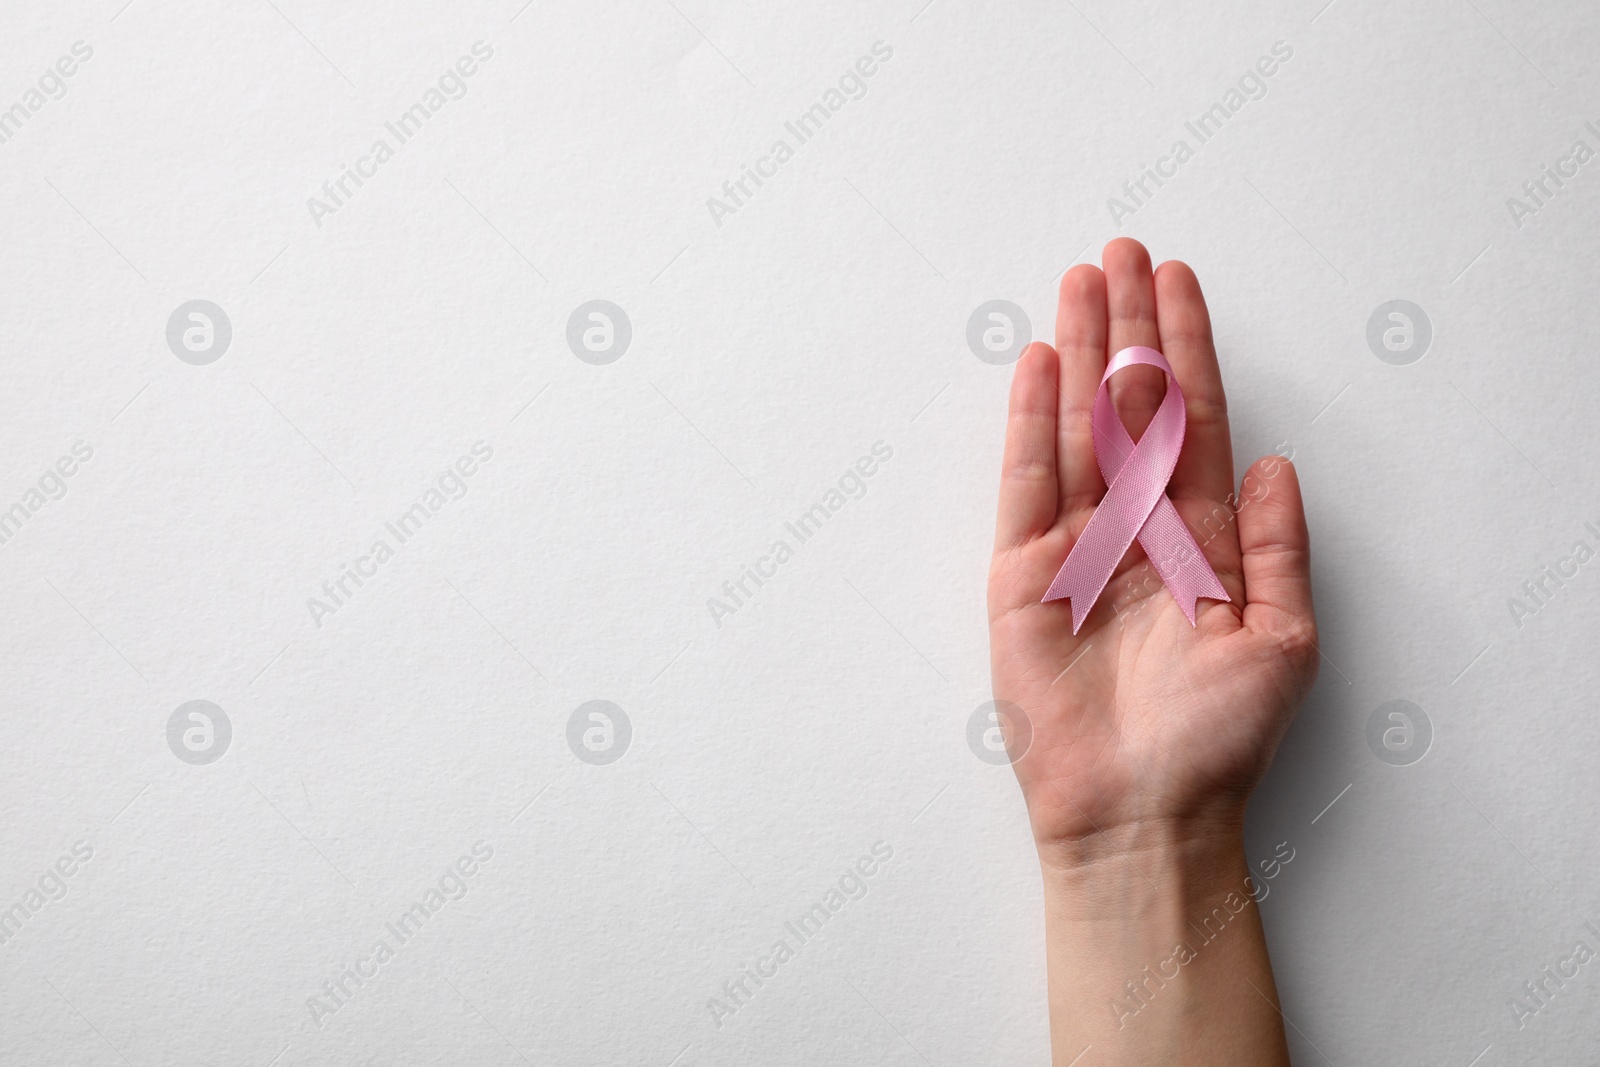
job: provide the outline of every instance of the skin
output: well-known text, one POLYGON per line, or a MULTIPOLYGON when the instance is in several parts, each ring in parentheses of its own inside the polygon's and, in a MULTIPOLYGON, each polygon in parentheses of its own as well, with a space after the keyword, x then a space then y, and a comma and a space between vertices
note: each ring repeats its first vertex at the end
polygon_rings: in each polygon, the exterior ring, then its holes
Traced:
MULTIPOLYGON (((1076 265, 1061 280, 1055 346, 1031 344, 1014 369, 989 596, 993 694, 1020 709, 1027 726, 1004 721, 1044 874, 1053 1056, 1057 1065, 1287 1065, 1284 1030, 1242 843, 1244 807, 1316 674, 1318 658, 1311 592, 1308 536, 1296 471, 1280 456, 1258 459, 1236 490, 1225 398, 1205 300, 1191 268, 1172 260, 1154 270, 1142 244, 1119 238, 1104 247, 1102 267, 1076 265), (1232 600, 1201 600, 1193 628, 1136 543, 1131 547, 1076 636, 1068 600, 1040 601, 1106 489, 1093 454, 1090 412, 1109 355, 1132 344, 1157 348, 1167 357, 1186 397, 1187 434, 1168 492, 1232 600)), ((1165 390, 1165 377, 1152 367, 1132 367, 1111 379, 1113 404, 1135 440, 1148 424, 1165 390)))

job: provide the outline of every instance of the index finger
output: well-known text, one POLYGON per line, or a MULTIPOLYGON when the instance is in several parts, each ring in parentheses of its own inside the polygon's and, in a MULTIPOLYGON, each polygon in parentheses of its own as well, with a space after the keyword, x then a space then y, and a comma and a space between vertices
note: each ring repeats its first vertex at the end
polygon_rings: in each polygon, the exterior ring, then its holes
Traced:
POLYGON ((1234 488, 1231 441, 1224 390, 1207 307, 1196 276, 1185 263, 1168 260, 1155 271, 1156 309, 1161 347, 1184 394, 1186 418, 1184 445, 1169 485, 1174 499, 1188 495, 1219 503, 1227 501, 1234 488))

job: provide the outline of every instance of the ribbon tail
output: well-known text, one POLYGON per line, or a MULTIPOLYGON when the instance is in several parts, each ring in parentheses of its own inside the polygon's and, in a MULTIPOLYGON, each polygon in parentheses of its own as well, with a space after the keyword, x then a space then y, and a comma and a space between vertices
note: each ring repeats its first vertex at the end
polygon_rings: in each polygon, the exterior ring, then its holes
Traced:
MULTIPOLYGON (((1110 579, 1116 565, 1126 548, 1097 535, 1104 531, 1085 529, 1044 595, 1042 602, 1070 598, 1072 613, 1072 633, 1076 635, 1110 579)), ((1091 518, 1090 527, 1096 526, 1094 520, 1102 513, 1098 512, 1091 518)))
POLYGON ((1144 519, 1148 517, 1150 506, 1128 500, 1127 486, 1120 477, 1113 481, 1100 505, 1091 516, 1045 594, 1043 603, 1070 597, 1073 620, 1072 633, 1076 635, 1113 574, 1118 563, 1138 535, 1144 519))
POLYGON ((1181 573, 1165 579, 1165 583, 1182 611, 1192 626, 1197 625, 1197 603, 1200 597, 1228 602, 1230 598, 1213 572, 1207 566, 1206 573, 1181 573))
POLYGON ((1197 601, 1201 598, 1232 602, 1216 574, 1169 499, 1164 498, 1139 536, 1139 541, 1180 608, 1192 626, 1197 624, 1197 601), (1169 567, 1156 564, 1157 560, 1182 560, 1169 567), (1165 550, 1150 551, 1159 545, 1165 546, 1165 550))
POLYGON ((1109 576, 1097 579, 1082 564, 1082 560, 1074 560, 1070 557, 1063 565, 1044 596, 1043 603, 1061 599, 1070 599, 1072 614, 1072 633, 1077 634, 1108 580, 1109 576))

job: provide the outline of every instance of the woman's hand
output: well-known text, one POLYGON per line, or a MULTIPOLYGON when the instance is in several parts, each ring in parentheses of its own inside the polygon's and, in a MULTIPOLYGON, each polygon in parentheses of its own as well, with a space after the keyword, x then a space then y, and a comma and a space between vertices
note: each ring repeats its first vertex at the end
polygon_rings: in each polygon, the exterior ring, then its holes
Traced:
MULTIPOLYGON (((1044 876, 1052 1045, 1056 1066, 1206 1065, 1286 1067, 1289 1053, 1243 843, 1243 809, 1317 671, 1307 532, 1296 473, 1277 455, 1254 464, 1236 493, 1221 379, 1204 299, 1189 267, 1170 261, 1154 272, 1141 244, 1121 238, 1105 247, 1103 268, 1076 266, 1062 280, 1055 348, 1035 343, 1023 354, 1014 375, 989 596, 993 688, 1029 812, 1044 876), (1168 492, 1231 600, 1201 600, 1193 627, 1135 541, 1075 636, 1069 601, 1040 602, 1106 490, 1093 452, 1091 410, 1109 355, 1135 344, 1163 352, 1184 393, 1188 428, 1168 492)), ((1113 404, 1132 436, 1142 435, 1165 391, 1165 374, 1136 365, 1110 379, 1113 404)))
MULTIPOLYGON (((1119 238, 1104 249, 1104 271, 1089 264, 1071 268, 1061 283, 1055 346, 1030 345, 1015 369, 989 590, 992 671, 995 699, 1020 708, 1031 738, 1015 766, 1045 860, 1059 845, 1071 853, 1093 836, 1156 823, 1237 822, 1247 796, 1265 771, 1295 708, 1312 684, 1317 665, 1306 525, 1295 471, 1278 455, 1256 462, 1235 493, 1229 426, 1207 309, 1194 273, 1181 262, 1166 262, 1152 275, 1149 255, 1139 242, 1119 238), (1200 600, 1196 627, 1192 627, 1137 543, 1130 549, 1076 636, 1068 600, 1040 601, 1106 489, 1092 449, 1091 409, 1109 355, 1134 344, 1156 348, 1166 356, 1185 394, 1188 430, 1168 492, 1233 602, 1200 600)), ((1132 367, 1111 378, 1114 407, 1135 439, 1142 433, 1163 396, 1165 377, 1152 367, 1132 367)))

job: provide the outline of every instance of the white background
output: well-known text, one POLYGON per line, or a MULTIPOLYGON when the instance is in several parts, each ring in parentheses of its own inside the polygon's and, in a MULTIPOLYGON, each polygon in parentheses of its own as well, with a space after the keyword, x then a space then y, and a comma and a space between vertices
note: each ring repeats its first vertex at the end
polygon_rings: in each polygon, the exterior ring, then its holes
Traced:
POLYGON ((1476 0, 1056 4, 477 0, 448 3, 8 3, 0 36, 0 109, 16 104, 78 40, 94 54, 0 149, 5 388, 0 391, 0 509, 20 503, 76 441, 93 453, 0 549, 4 691, 0 909, 20 903, 79 841, 93 853, 0 949, 0 1060, 7 1064, 974 1064, 1048 1061, 1038 874, 1013 776, 968 750, 967 719, 989 695, 983 591, 1009 367, 981 362, 966 345, 967 318, 986 300, 1013 300, 1048 338, 1059 274, 1121 232, 1196 267, 1217 323, 1239 461, 1291 448, 1307 491, 1325 664, 1252 810, 1251 859, 1294 848, 1262 904, 1296 1063, 1577 1063, 1593 1047, 1600 961, 1518 1026, 1508 1001, 1573 949, 1599 911, 1592 648, 1600 632, 1600 564, 1585 566, 1524 619, 1508 603, 1597 524, 1595 227, 1600 218, 1600 160, 1517 225, 1506 201, 1600 124, 1599 25, 1588 5, 1476 0), (894 851, 867 888, 719 1027, 707 1005, 879 841, 894 851), (479 440, 493 459, 319 627, 307 605, 479 440), (893 50, 865 87, 720 226, 706 205, 880 41, 893 50), (1294 53, 1224 128, 1118 226, 1107 205, 1280 40, 1294 53), (314 1021, 309 1003, 480 840, 494 856, 339 1010, 314 1021), (893 457, 736 612, 715 622, 707 605, 880 440, 893 457), (480 40, 494 53, 411 141, 327 216, 307 206, 480 40), (1424 708, 1435 737, 1420 763, 1388 766, 1365 741, 1373 709, 1397 698, 1424 708), (609 366, 581 362, 566 345, 567 317, 594 298, 626 309, 632 344, 609 366), (1434 332, 1423 359, 1394 367, 1367 345, 1368 316, 1393 298, 1420 304, 1434 332), (573 709, 599 698, 625 710, 632 745, 609 766, 580 761, 565 738, 573 709), (233 736, 221 760, 190 766, 168 748, 168 718, 196 698, 224 708, 233 736), (225 310, 233 341, 209 366, 181 362, 166 342, 169 315, 196 298, 225 310))

